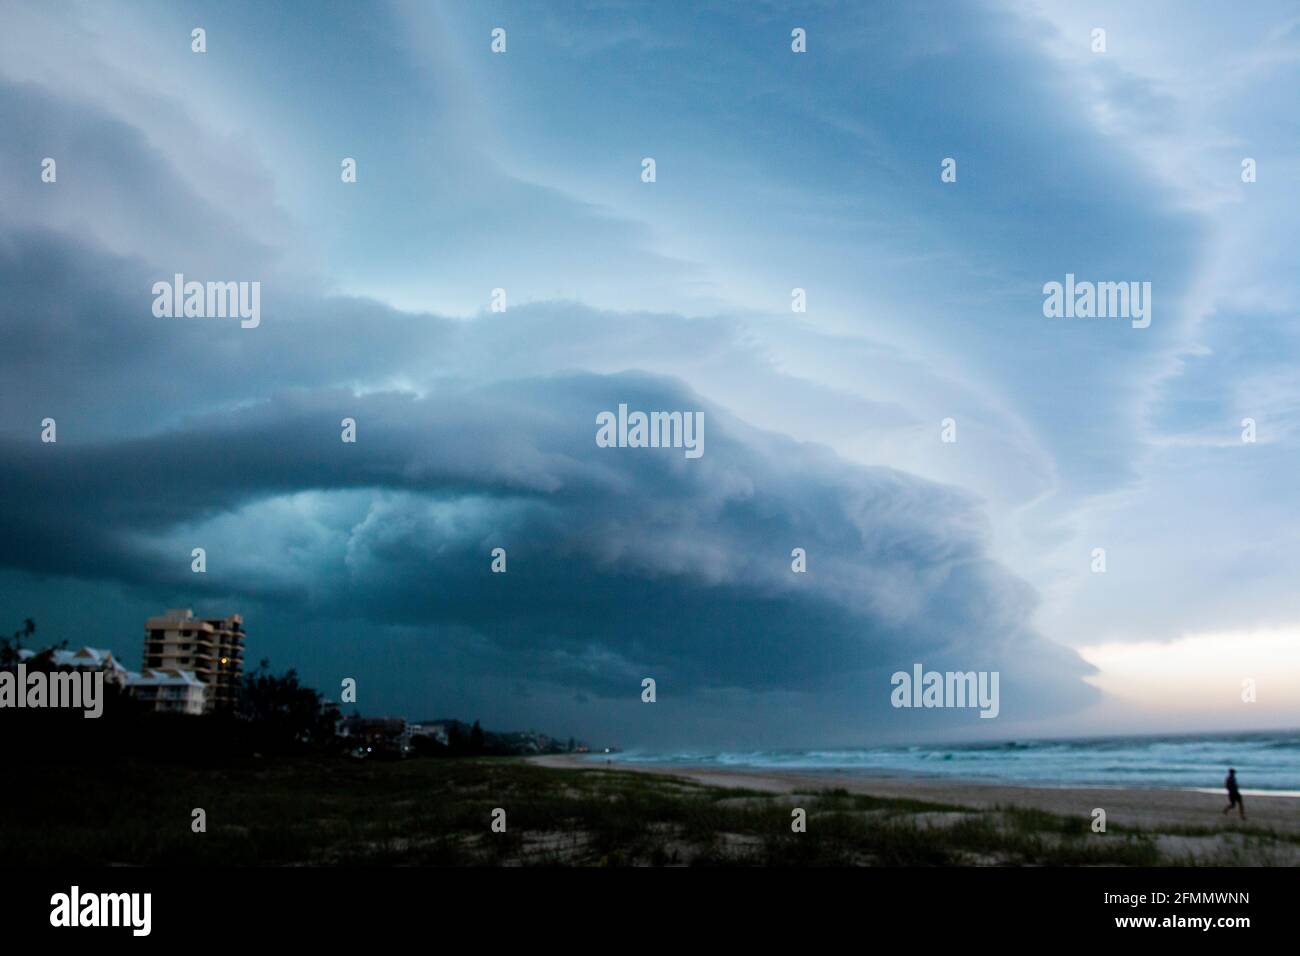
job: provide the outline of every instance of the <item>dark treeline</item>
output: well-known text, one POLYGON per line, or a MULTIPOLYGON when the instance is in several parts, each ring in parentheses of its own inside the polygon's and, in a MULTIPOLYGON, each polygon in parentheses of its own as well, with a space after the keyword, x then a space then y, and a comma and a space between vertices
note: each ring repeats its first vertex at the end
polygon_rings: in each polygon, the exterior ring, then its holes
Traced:
MULTIPOLYGON (((313 689, 302 685, 294 670, 274 675, 264 659, 257 669, 243 676, 234 706, 229 712, 203 715, 156 713, 114 682, 104 679, 101 716, 88 719, 80 708, 0 708, 0 733, 7 755, 25 762, 58 761, 116 762, 127 758, 144 758, 154 762, 201 763, 263 755, 286 755, 342 749, 335 733, 340 711, 313 689)), ((0 638, 0 671, 16 673, 20 660, 27 672, 72 673, 72 669, 55 666, 53 651, 65 647, 47 648, 22 662, 19 649, 30 645, 37 628, 30 619, 9 638, 0 638)))
POLYGON ((522 732, 499 732, 485 731, 477 720, 471 725, 457 720, 445 719, 426 723, 438 723, 445 727, 447 740, 445 744, 433 737, 418 735, 412 736, 411 743, 415 756, 447 757, 476 756, 514 756, 533 753, 557 753, 573 751, 575 745, 571 738, 567 746, 557 740, 544 735, 522 732))
MULTIPOLYGON (((0 734, 7 756, 27 763, 73 759, 83 762, 111 763, 127 759, 197 765, 262 756, 357 752, 358 739, 338 735, 344 721, 337 705, 301 682, 293 669, 275 675, 264 659, 257 669, 243 676, 232 710, 222 713, 195 715, 157 713, 116 684, 104 679, 101 717, 85 718, 82 710, 66 708, 0 708, 0 734)), ((479 725, 449 719, 438 721, 445 729, 447 743, 430 736, 413 736, 406 754, 375 744, 373 756, 462 757, 514 755, 574 749, 539 734, 486 732, 479 725)), ((37 626, 29 619, 10 638, 0 638, 0 671, 17 672, 20 648, 32 646, 37 626)), ((23 661, 26 672, 73 672, 54 664, 54 650, 64 648, 66 642, 23 661)))

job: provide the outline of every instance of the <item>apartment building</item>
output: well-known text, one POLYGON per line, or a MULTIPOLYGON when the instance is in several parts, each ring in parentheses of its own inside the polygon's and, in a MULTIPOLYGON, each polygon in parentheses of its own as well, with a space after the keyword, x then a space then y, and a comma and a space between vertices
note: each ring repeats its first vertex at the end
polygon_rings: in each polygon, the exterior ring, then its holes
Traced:
POLYGON ((242 617, 238 614, 216 619, 196 618, 191 609, 169 609, 161 616, 146 620, 142 671, 188 671, 205 686, 204 712, 209 713, 228 709, 234 705, 238 685, 242 676, 245 637, 242 617))

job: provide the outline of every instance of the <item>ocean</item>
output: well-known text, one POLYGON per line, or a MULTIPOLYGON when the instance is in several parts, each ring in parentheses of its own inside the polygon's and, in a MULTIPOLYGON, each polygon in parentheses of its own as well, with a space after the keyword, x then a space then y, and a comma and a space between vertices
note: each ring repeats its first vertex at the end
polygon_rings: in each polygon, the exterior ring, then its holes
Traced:
POLYGON ((763 770, 854 772, 864 774, 914 774, 1041 786, 1076 787, 1156 787, 1221 791, 1228 767, 1235 767, 1242 792, 1300 795, 1300 730, 1205 735, 1116 737, 806 750, 649 753, 640 751, 595 755, 618 762, 763 770))

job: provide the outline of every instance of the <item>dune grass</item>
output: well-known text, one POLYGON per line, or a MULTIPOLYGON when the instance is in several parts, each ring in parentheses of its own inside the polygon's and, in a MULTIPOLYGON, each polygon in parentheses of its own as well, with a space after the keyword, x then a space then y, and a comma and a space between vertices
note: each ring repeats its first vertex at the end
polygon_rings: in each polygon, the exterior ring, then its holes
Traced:
POLYGON ((6 787, 0 817, 0 864, 11 866, 83 864, 98 865, 694 865, 709 866, 1152 865, 1186 862, 1162 857, 1156 837, 1136 830, 1093 835, 1087 822, 1020 807, 979 810, 912 799, 884 799, 832 789, 788 796, 706 786, 679 778, 611 769, 554 769, 506 758, 385 762, 313 757, 262 759, 216 768, 165 766, 136 761, 96 767, 42 766, 23 772, 21 785, 6 787), (807 832, 791 832, 792 809, 806 810, 807 832), (206 810, 207 832, 191 832, 192 810, 206 810), (493 810, 506 810, 506 832, 491 831, 493 810))

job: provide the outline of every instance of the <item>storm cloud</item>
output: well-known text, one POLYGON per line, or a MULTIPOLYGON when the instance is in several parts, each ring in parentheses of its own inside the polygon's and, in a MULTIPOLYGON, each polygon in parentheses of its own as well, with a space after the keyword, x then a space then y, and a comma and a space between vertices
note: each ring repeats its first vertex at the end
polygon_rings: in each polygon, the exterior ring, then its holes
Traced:
MULTIPOLYGON (((938 426, 911 408, 789 370, 753 333, 768 318, 739 308, 695 314, 598 308, 556 295, 467 316, 399 308, 374 296, 347 295, 299 260, 312 239, 275 206, 249 214, 247 196, 273 196, 274 170, 228 157, 201 189, 175 149, 115 100, 9 80, 0 86, 0 167, 29 171, 0 183, 0 567, 10 616, 49 613, 95 636, 49 635, 110 646, 133 664, 140 631, 97 632, 105 593, 120 602, 110 617, 177 604, 246 615, 252 658, 265 655, 329 689, 344 675, 362 675, 367 710, 427 716, 461 706, 496 722, 548 723, 555 732, 618 733, 631 740, 865 741, 891 720, 889 673, 922 661, 927 668, 1002 671, 1003 715, 1021 718, 1072 711, 1095 699, 1082 659, 1035 630, 1036 592, 990 557, 992 533, 983 502, 971 493, 890 467, 863 465, 802 434, 819 432, 822 408, 853 441, 878 430, 938 426), (178 272, 201 281, 262 281, 262 325, 249 331, 228 320, 155 318, 150 287, 178 272), (601 449, 595 440, 597 414, 623 403, 642 410, 703 411, 708 443, 697 461, 674 449, 601 449), (658 680, 664 723, 628 716, 645 676, 658 680), (57 186, 30 175, 42 155, 61 156, 57 186), (207 574, 190 572, 193 547, 207 550, 207 574), (508 573, 491 573, 490 552, 506 549, 508 573), (57 420, 58 442, 40 442, 40 422, 57 420), (806 550, 808 573, 791 572, 792 549, 806 550), (342 419, 357 421, 356 444, 340 441, 342 419)), ((555 191, 512 180, 510 203, 557 222, 598 223, 608 262, 644 254, 645 235, 555 191)), ((789 321, 779 331, 826 359, 939 381, 941 374, 880 340, 838 341, 835 334, 789 321)), ((645 254, 639 268, 690 278, 692 264, 645 254)), ((955 726, 970 714, 923 715, 955 726)))

